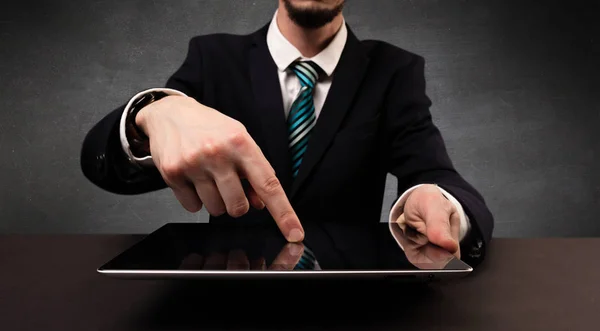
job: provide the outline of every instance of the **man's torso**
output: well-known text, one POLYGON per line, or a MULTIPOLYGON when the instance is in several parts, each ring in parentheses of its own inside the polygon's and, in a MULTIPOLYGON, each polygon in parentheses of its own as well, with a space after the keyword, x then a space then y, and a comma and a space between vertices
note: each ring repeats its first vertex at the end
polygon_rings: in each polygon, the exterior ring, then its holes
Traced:
POLYGON ((394 75, 412 60, 412 54, 385 43, 374 41, 358 41, 351 33, 339 63, 333 75, 333 81, 310 139, 308 148, 297 178, 293 181, 288 170, 291 160, 286 148, 287 142, 285 116, 277 70, 264 41, 267 29, 263 29, 251 35, 241 36, 220 34, 196 37, 194 41, 199 49, 201 65, 201 77, 197 81, 210 83, 200 84, 193 95, 199 102, 239 121, 244 124, 275 169, 295 209, 308 217, 353 217, 368 217, 378 221, 388 169, 386 157, 387 143, 385 112, 390 111, 386 100, 394 75))

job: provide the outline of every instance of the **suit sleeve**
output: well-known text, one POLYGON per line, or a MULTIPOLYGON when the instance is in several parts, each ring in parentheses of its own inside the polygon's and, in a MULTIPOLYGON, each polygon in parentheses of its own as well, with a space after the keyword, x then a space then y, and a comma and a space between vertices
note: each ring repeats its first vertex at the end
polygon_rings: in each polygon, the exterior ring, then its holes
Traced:
MULTIPOLYGON (((80 157, 80 164, 85 177, 97 186, 112 193, 129 195, 145 193, 165 188, 165 183, 157 170, 151 167, 141 167, 130 162, 121 145, 119 127, 121 116, 126 106, 125 104, 111 112, 102 119, 90 130, 84 139, 80 157)), ((172 76, 168 78, 164 87, 180 91, 198 101, 202 100, 202 63, 198 37, 190 39, 186 57, 183 63, 172 76)))
POLYGON ((461 243, 461 250, 464 261, 474 266, 483 260, 487 246, 491 240, 494 223, 493 217, 480 193, 456 171, 449 157, 439 129, 434 125, 430 111, 431 102, 427 95, 424 73, 424 58, 414 55, 412 60, 398 70, 388 93, 385 114, 385 135, 388 170, 398 179, 398 192, 404 192, 414 186, 421 184, 436 184, 454 197, 463 207, 472 227, 467 236, 461 243))

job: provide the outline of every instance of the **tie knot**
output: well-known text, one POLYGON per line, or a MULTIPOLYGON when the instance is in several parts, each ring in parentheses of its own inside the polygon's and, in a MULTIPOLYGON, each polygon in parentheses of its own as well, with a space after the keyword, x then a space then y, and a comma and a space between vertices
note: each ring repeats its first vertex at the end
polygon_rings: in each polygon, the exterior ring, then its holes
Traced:
POLYGON ((298 77, 303 87, 314 88, 315 84, 318 80, 322 70, 317 64, 312 61, 295 61, 290 67, 298 77))

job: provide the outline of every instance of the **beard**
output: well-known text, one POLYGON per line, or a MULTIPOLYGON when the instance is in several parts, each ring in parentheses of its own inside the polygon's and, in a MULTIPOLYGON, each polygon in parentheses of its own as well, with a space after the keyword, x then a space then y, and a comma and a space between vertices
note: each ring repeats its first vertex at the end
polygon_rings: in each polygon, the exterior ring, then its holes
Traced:
POLYGON ((333 8, 324 9, 320 8, 300 8, 296 6, 289 0, 285 0, 283 1, 289 16, 292 21, 299 26, 308 29, 315 29, 320 28, 331 22, 336 17, 341 13, 345 1, 342 1, 333 8))

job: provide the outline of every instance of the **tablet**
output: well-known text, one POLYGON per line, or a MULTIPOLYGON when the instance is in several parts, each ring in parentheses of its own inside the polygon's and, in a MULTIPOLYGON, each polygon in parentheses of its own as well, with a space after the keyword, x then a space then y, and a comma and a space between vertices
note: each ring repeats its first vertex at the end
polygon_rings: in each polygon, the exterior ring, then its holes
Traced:
POLYGON ((112 277, 148 279, 191 278, 265 278, 376 277, 414 279, 434 279, 465 276, 472 271, 471 267, 451 254, 429 243, 423 244, 402 232, 395 223, 352 224, 340 222, 324 222, 303 224, 306 239, 301 243, 288 243, 273 223, 255 223, 229 222, 225 223, 170 223, 163 226, 105 264, 98 268, 98 272, 112 277))

